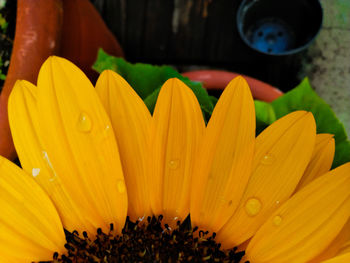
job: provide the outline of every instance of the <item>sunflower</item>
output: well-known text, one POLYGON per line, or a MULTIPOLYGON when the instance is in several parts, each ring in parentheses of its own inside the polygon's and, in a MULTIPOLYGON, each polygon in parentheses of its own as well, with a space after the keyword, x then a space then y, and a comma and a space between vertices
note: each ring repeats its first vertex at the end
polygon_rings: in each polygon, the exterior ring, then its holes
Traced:
POLYGON ((242 77, 232 80, 221 96, 206 126, 200 108, 193 92, 178 79, 170 79, 162 87, 152 116, 143 102, 123 78, 112 71, 102 72, 95 89, 83 73, 68 60, 51 56, 43 65, 39 73, 37 87, 26 81, 17 81, 9 99, 9 120, 15 146, 21 163, 22 170, 4 158, 0 158, 0 262, 62 261, 67 262, 111 262, 150 259, 154 261, 168 259, 175 261, 210 262, 239 259, 253 263, 272 262, 319 262, 338 263, 350 261, 350 162, 330 171, 334 153, 334 140, 330 134, 316 134, 316 125, 312 113, 297 111, 279 119, 255 138, 255 116, 254 105, 248 85, 242 77), (180 223, 189 219, 194 228, 183 230, 180 223), (178 249, 170 256, 156 248, 178 249), (166 236, 149 246, 142 241, 150 242, 162 235, 166 236), (119 252, 113 255, 113 248, 118 245, 119 252), (125 256, 115 255, 121 251, 125 256))

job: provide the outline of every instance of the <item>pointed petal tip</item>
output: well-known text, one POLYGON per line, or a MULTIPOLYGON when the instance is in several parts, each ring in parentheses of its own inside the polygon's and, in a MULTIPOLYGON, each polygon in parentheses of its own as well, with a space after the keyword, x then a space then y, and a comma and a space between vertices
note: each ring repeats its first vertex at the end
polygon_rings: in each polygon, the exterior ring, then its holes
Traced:
POLYGON ((333 134, 323 133, 319 133, 321 134, 317 134, 318 140, 318 142, 328 142, 334 140, 334 136, 333 134))
POLYGON ((247 82, 244 77, 243 77, 239 75, 239 76, 236 77, 231 80, 228 84, 226 88, 228 88, 228 87, 233 85, 234 86, 243 87, 241 86, 246 87, 250 88, 249 87, 249 86, 247 82))
POLYGON ((184 84, 180 79, 176 78, 170 78, 164 82, 163 86, 166 86, 164 85, 168 86, 168 85, 172 87, 176 85, 179 85, 184 84))
POLYGON ((177 78, 169 78, 169 79, 165 81, 161 89, 164 90, 170 90, 167 92, 171 92, 172 93, 178 90, 179 89, 190 89, 184 82, 177 78))
POLYGON ((119 76, 120 78, 120 75, 112 70, 108 69, 104 70, 103 70, 99 77, 103 77, 102 76, 106 77, 109 76, 107 77, 112 76, 119 76))
POLYGON ((102 90, 104 86, 107 86, 112 85, 107 83, 113 83, 114 81, 114 85, 117 89, 117 87, 125 89, 129 89, 136 93, 135 91, 130 85, 121 75, 116 72, 112 70, 106 69, 108 70, 104 70, 100 75, 96 83, 96 89, 98 90, 102 90))
POLYGON ((305 122, 309 125, 313 127, 315 130, 316 133, 316 122, 314 117, 312 113, 313 112, 307 112, 304 118, 305 118, 305 122))
POLYGON ((253 102, 253 97, 249 85, 245 79, 245 78, 241 76, 237 76, 228 83, 225 89, 228 93, 229 90, 233 90, 242 94, 241 96, 246 93, 253 102))
POLYGON ((234 79, 237 79, 237 81, 241 81, 242 82, 247 83, 246 79, 241 75, 238 76, 234 79))
POLYGON ((101 72, 99 76, 95 86, 97 87, 99 85, 97 84, 101 82, 101 80, 103 81, 110 80, 113 76, 112 72, 114 71, 109 70, 105 70, 101 72))
POLYGON ((288 114, 281 118, 283 118, 287 116, 294 116, 296 120, 297 119, 303 120, 305 123, 306 124, 314 126, 316 130, 316 124, 315 119, 312 113, 312 112, 301 110, 297 110, 288 114))
POLYGON ((56 64, 60 62, 61 61, 68 61, 68 60, 61 57, 55 56, 49 56, 44 62, 42 66, 43 67, 45 65, 51 65, 51 66, 56 64))
MULTIPOLYGON (((52 70, 54 68, 55 70, 58 66, 62 66, 64 67, 68 66, 71 67, 71 66, 75 67, 80 70, 74 63, 67 59, 62 57, 56 56, 49 56, 44 62, 41 67, 40 71, 44 68, 48 67, 48 68, 52 70)), ((40 75, 40 72, 39 73, 40 75)))

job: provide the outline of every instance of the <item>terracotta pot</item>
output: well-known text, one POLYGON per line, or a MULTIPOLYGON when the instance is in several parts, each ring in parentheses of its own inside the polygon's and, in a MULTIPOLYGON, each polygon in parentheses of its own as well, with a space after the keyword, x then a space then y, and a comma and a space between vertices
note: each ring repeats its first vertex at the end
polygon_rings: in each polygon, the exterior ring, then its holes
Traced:
POLYGON ((276 88, 266 83, 248 76, 242 75, 237 73, 218 70, 199 70, 197 71, 193 71, 182 73, 182 75, 188 77, 190 80, 202 82, 204 87, 208 90, 223 90, 230 81, 234 78, 240 75, 244 77, 247 81, 251 89, 253 97, 256 99, 261 100, 266 102, 270 102, 284 94, 283 92, 276 88))
POLYGON ((91 68, 97 57, 97 50, 101 47, 109 54, 120 57, 124 57, 123 50, 114 36, 107 27, 102 18, 93 5, 89 0, 63 0, 63 5, 64 15, 60 56, 67 58, 84 71, 93 83, 97 80, 98 73, 91 68))
POLYGON ((14 159, 16 155, 12 140, 8 122, 7 109, 7 100, 14 84, 17 79, 25 79, 36 84, 37 75, 42 64, 47 57, 58 52, 62 25, 62 20, 63 12, 61 0, 18 0, 17 5, 17 13, 16 30, 13 48, 8 72, 0 98, 0 154, 10 159, 14 159))
POLYGON ((14 148, 8 123, 7 108, 7 100, 14 84, 17 79, 24 79, 36 84, 37 75, 42 64, 50 55, 60 55, 72 61, 84 71, 92 81, 97 77, 95 72, 90 69, 96 58, 98 48, 101 47, 111 54, 118 56, 123 56, 123 52, 119 44, 108 29, 99 14, 88 0, 18 0, 17 5, 17 15, 15 39, 8 72, 6 79, 0 98, 0 155, 12 160, 16 158, 16 153, 14 148))

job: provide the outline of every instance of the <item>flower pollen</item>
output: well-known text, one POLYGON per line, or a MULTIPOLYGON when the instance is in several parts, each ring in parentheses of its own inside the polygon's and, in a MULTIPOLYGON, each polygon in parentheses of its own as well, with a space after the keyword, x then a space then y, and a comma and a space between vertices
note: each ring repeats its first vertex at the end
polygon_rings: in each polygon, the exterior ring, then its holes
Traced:
POLYGON ((181 224, 179 220, 173 231, 167 224, 162 225, 163 216, 152 217, 148 217, 146 222, 137 221, 136 223, 132 222, 128 219, 121 235, 115 235, 113 223, 110 226, 109 234, 103 233, 101 229, 97 230, 96 238, 92 241, 84 231, 82 238, 77 231, 70 232, 66 231, 67 243, 64 245, 67 250, 66 256, 55 253, 51 262, 61 262, 68 263, 77 262, 81 263, 86 262, 231 262, 236 263, 241 262, 244 252, 236 252, 237 248, 229 250, 221 250, 221 244, 215 242, 215 232, 209 236, 208 231, 198 230, 198 227, 191 228, 188 219, 181 224), (197 235, 193 233, 198 231, 197 235))

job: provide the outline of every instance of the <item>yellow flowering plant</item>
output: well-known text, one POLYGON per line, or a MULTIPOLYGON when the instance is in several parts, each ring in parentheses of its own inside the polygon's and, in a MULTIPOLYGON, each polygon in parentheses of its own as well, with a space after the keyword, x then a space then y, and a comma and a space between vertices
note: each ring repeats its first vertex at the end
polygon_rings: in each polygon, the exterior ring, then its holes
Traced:
POLYGON ((216 105, 209 121, 206 126, 198 101, 192 91, 178 79, 169 79, 161 88, 152 116, 142 100, 122 77, 109 70, 103 72, 94 88, 85 75, 68 60, 51 56, 40 69, 37 86, 25 81, 17 81, 9 100, 9 118, 11 130, 22 169, 5 159, 0 158, 0 262, 27 262, 40 261, 71 262, 190 261, 218 261, 262 263, 305 262, 343 263, 350 260, 350 162, 330 171, 334 154, 334 140, 330 134, 316 134, 316 126, 312 113, 298 110, 277 120, 255 138, 255 105, 246 81, 240 76, 229 83, 216 105), (192 229, 183 230, 180 225, 190 214, 192 229))

